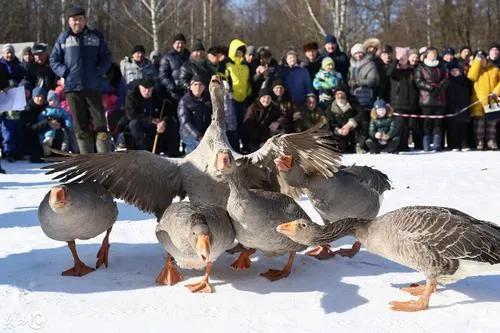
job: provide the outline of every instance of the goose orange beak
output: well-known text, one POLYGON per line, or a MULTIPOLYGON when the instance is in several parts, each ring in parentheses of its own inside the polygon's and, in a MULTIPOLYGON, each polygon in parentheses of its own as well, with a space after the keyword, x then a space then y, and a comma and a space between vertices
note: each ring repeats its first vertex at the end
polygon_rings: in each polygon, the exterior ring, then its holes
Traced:
POLYGON ((298 227, 298 222, 292 221, 290 222, 289 222, 278 225, 276 230, 280 233, 281 233, 287 236, 294 236, 298 227))
POLYGON ((197 237, 196 250, 198 255, 202 261, 202 262, 206 263, 209 261, 210 251, 210 239, 208 235, 202 235, 197 237))
POLYGON ((50 201, 53 207, 56 208, 61 208, 65 206, 66 205, 67 197, 66 192, 63 187, 57 186, 51 189, 50 197, 50 201))

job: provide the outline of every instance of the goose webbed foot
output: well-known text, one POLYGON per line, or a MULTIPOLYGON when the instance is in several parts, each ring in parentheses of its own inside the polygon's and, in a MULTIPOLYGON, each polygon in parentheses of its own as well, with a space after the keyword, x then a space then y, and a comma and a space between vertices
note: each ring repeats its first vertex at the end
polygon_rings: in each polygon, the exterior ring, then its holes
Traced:
POLYGON ((361 243, 358 241, 356 241, 352 246, 350 249, 340 249, 334 252, 334 254, 337 254, 343 257, 347 257, 351 258, 355 256, 360 250, 361 247, 361 243))
POLYGON ((323 244, 307 252, 306 251, 306 255, 311 256, 319 260, 324 260, 329 259, 335 256, 335 252, 331 250, 331 248, 329 244, 323 244))
POLYGON ((104 264, 106 268, 107 266, 108 268, 108 257, 110 245, 109 242, 109 235, 111 231, 110 227, 107 231, 106 235, 103 240, 102 243, 101 247, 98 252, 97 255, 96 269, 100 267, 100 266, 104 264))
POLYGON ((173 261, 172 256, 168 255, 165 265, 155 280, 157 284, 164 285, 173 285, 179 282, 183 279, 182 275, 178 272, 173 261))
POLYGON ((226 250, 226 253, 233 254, 247 250, 241 243, 238 243, 237 245, 230 249, 226 250))
POLYGON ((207 263, 206 271, 205 275, 200 282, 193 284, 189 284, 185 285, 191 292, 196 293, 194 292, 208 293, 212 293, 213 289, 209 283, 209 276, 211 269, 211 263, 207 263))
POLYGON ((239 256, 237 260, 230 266, 237 270, 243 270, 247 269, 251 267, 251 263, 250 256, 256 252, 256 250, 254 249, 247 249, 243 251, 242 251, 239 256))
POLYGON ((76 247, 76 245, 74 241, 69 241, 68 244, 74 260, 74 266, 71 268, 61 273, 62 276, 76 276, 80 277, 85 275, 94 271, 94 269, 84 264, 79 258, 77 254, 76 247))
POLYGON ((270 269, 266 272, 264 273, 259 274, 272 282, 288 277, 291 271, 292 266, 295 255, 295 253, 291 253, 290 252, 288 261, 284 268, 282 270, 270 269))
POLYGON ((413 295, 417 295, 420 294, 420 296, 417 300, 413 300, 405 302, 395 301, 390 302, 391 309, 395 311, 414 312, 424 310, 428 308, 428 306, 431 294, 437 290, 437 282, 434 280, 428 280, 425 286, 420 286, 418 285, 407 288, 403 288, 403 290, 409 292, 413 295))
POLYGON ((76 276, 81 277, 85 275, 94 271, 95 269, 92 268, 84 264, 83 262, 79 261, 80 262, 75 262, 75 266, 61 273, 62 276, 76 276))
POLYGON ((292 166, 293 158, 293 156, 291 155, 280 155, 279 157, 274 160, 274 162, 279 172, 289 172, 292 166))

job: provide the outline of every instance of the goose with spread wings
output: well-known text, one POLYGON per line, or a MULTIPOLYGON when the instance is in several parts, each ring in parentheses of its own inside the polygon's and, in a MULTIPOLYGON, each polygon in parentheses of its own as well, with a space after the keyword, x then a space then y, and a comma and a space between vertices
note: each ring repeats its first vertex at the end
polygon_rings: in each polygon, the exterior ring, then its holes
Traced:
POLYGON ((228 142, 223 113, 223 101, 224 91, 219 81, 214 79, 209 86, 213 108, 212 121, 198 147, 191 153, 180 159, 162 157, 146 151, 130 151, 70 156, 59 162, 43 167, 50 170, 46 174, 59 173, 55 178, 62 182, 96 182, 102 185, 114 196, 136 206, 141 210, 155 214, 159 219, 176 196, 182 197, 187 194, 191 202, 197 202, 225 207, 229 196, 229 188, 214 165, 214 158, 219 149, 229 149, 234 155, 236 161, 243 158, 249 161, 251 167, 247 168, 247 173, 244 177, 245 185, 252 188, 263 188, 278 191, 279 186, 276 180, 278 175, 273 160, 283 154, 292 155, 297 163, 305 172, 330 177, 336 172, 340 162, 341 155, 336 151, 334 142, 329 139, 329 132, 316 127, 301 133, 274 135, 257 151, 248 155, 241 155, 233 151, 228 142))

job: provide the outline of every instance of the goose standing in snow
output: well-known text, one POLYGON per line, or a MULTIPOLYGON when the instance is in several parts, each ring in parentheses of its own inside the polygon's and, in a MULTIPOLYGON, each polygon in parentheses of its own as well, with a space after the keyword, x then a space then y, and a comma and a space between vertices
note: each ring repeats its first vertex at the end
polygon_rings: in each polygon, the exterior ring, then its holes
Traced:
MULTIPOLYGON (((296 194, 305 194, 326 223, 334 223, 338 220, 349 217, 369 219, 376 217, 379 211, 384 191, 391 189, 387 175, 371 167, 354 165, 347 167, 341 167, 335 175, 326 179, 317 175, 309 175, 292 162, 293 157, 283 155, 274 160, 281 179, 288 185, 292 187, 292 192, 296 194)), ((342 249, 335 252, 331 251, 328 244, 323 244, 306 253, 319 259, 328 259, 337 254, 344 256, 352 257, 360 250, 360 244, 357 240, 350 249, 342 249)))
POLYGON ((166 264, 156 279, 157 284, 172 285, 182 280, 182 276, 176 270, 172 257, 181 268, 192 269, 206 269, 205 277, 198 283, 185 286, 193 292, 212 292, 213 290, 209 283, 209 276, 213 262, 226 250, 233 244, 235 235, 231 221, 225 209, 212 205, 193 204, 188 202, 179 202, 171 205, 166 209, 156 229, 156 235, 159 241, 165 248, 168 253, 166 264))
POLYGON ((395 301, 390 303, 393 310, 411 312, 427 309, 431 294, 437 290, 437 283, 450 283, 462 278, 493 270, 500 273, 500 266, 491 266, 500 263, 500 226, 476 219, 455 209, 429 206, 411 206, 398 209, 373 219, 346 218, 322 227, 307 220, 297 220, 277 226, 278 231, 296 242, 306 245, 316 245, 330 242, 347 235, 355 235, 367 250, 398 263, 412 268, 424 274, 426 278, 426 286, 412 285, 402 290, 420 298, 414 301, 403 302, 395 301))
POLYGON ((227 211, 233 223, 237 239, 246 249, 242 251, 238 259, 231 266, 236 269, 248 269, 251 263, 249 258, 257 249, 269 256, 277 256, 289 253, 289 258, 287 264, 282 270, 271 269, 261 275, 273 282, 286 277, 290 274, 296 252, 304 250, 305 246, 293 241, 277 232, 276 227, 284 221, 291 219, 308 219, 307 215, 297 203, 290 197, 284 194, 269 191, 248 189, 243 185, 241 173, 247 165, 242 160, 237 164, 229 150, 221 149, 216 156, 216 165, 218 169, 229 184, 230 192, 227 204, 227 211))
POLYGON ((213 162, 213 157, 219 149, 229 149, 238 161, 243 158, 248 161, 247 176, 244 180, 246 186, 278 190, 276 183, 277 172, 272 161, 281 154, 286 153, 294 156, 298 165, 306 171, 328 176, 337 171, 340 155, 333 148, 334 143, 327 138, 329 132, 318 129, 314 129, 301 133, 277 135, 271 138, 256 152, 243 156, 232 151, 227 139, 224 118, 223 100, 224 92, 218 80, 213 80, 209 86, 213 108, 212 121, 197 148, 183 159, 166 158, 144 151, 130 151, 81 155, 72 156, 43 168, 50 169, 46 174, 61 173, 54 178, 61 181, 88 182, 96 182, 102 185, 116 198, 122 199, 144 211, 154 213, 159 220, 165 210, 176 196, 182 196, 187 193, 191 202, 214 204, 225 208, 229 194, 229 187, 222 179, 213 162), (267 173, 267 178, 253 175, 267 173), (256 184, 255 179, 261 180, 256 184))
POLYGON ((74 259, 74 267, 63 272, 63 276, 83 276, 95 270, 85 265, 79 258, 76 251, 75 238, 84 240, 92 238, 106 231, 102 244, 97 256, 96 269, 102 265, 108 266, 109 235, 118 213, 117 207, 111 195, 100 185, 93 183, 80 184, 74 183, 53 187, 45 196, 38 209, 38 216, 43 232, 51 239, 67 242, 74 259))

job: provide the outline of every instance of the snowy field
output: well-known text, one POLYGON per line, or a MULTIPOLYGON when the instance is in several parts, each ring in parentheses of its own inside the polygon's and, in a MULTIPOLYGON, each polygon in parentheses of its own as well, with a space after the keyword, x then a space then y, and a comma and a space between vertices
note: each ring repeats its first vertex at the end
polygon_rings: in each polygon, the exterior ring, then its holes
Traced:
MULTIPOLYGON (((301 255, 297 256, 292 273, 288 278, 272 283, 258 275, 271 267, 282 268, 287 257, 270 258, 258 254, 248 271, 233 271, 229 266, 236 256, 224 255, 215 263, 211 280, 216 290, 215 294, 192 294, 182 285, 198 281, 203 272, 181 270, 186 280, 172 287, 155 285, 154 280, 164 263, 165 254, 154 235, 155 219, 122 202, 118 203, 120 214, 111 234, 110 268, 102 268, 82 278, 63 277, 59 274, 73 265, 72 257, 65 243, 51 240, 42 233, 37 218, 37 208, 44 195, 54 183, 38 169, 38 165, 20 162, 10 164, 3 162, 8 175, 0 175, 0 332, 197 332, 319 332, 463 332, 500 332, 500 276, 485 276, 469 278, 448 286, 432 296, 429 310, 418 313, 399 313, 389 310, 389 301, 413 298, 397 289, 424 278, 419 273, 363 251, 352 259, 338 258, 323 262, 301 255)), ((386 193, 381 213, 404 206, 417 204, 451 206, 481 219, 500 223, 500 153, 487 152, 451 153, 424 155, 352 155, 344 157, 343 163, 374 166, 389 175, 394 189, 386 193)), ((82 260, 92 267, 103 236, 87 241, 77 241, 77 249, 82 260)), ((350 245, 353 239, 343 239, 334 246, 350 245)), ((311 212, 310 203, 302 201, 303 205, 311 212)), ((314 220, 319 217, 312 212, 314 220)))

